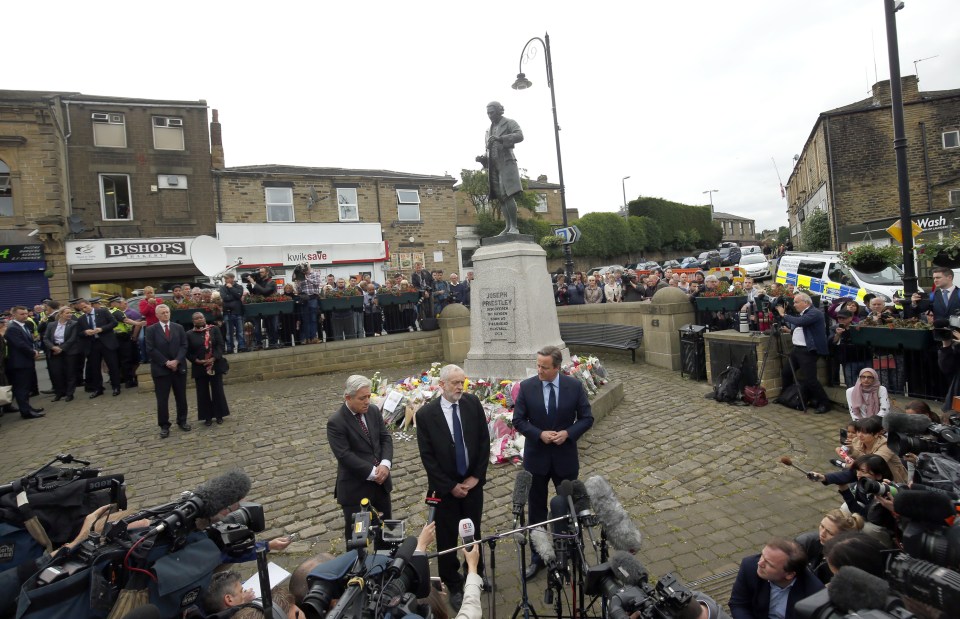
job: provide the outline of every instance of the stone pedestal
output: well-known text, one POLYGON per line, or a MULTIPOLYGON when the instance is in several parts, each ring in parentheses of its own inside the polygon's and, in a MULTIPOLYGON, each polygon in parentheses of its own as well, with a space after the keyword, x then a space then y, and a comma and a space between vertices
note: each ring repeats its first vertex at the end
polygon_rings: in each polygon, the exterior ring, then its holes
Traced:
POLYGON ((464 364, 465 373, 473 378, 489 377, 519 379, 536 374, 536 352, 546 345, 561 347, 564 363, 569 362, 569 352, 560 336, 551 282, 546 266, 546 252, 536 243, 511 240, 490 245, 484 238, 484 245, 474 253, 472 260, 475 277, 471 287, 471 345, 464 364))

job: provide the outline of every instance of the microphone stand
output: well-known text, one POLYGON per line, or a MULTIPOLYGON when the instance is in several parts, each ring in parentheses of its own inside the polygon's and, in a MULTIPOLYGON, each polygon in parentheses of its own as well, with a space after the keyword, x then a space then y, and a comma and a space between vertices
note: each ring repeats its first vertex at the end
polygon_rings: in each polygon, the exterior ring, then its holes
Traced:
POLYGON ((524 619, 530 619, 530 616, 538 617, 536 611, 530 604, 525 573, 526 565, 526 551, 525 553, 527 539, 526 530, 528 529, 523 528, 524 518, 523 510, 519 515, 519 523, 524 533, 516 539, 519 549, 518 558, 519 564, 518 569, 521 580, 521 599, 518 603, 511 618, 516 619, 522 610, 524 619))
POLYGON ((269 571, 267 559, 268 548, 266 544, 263 548, 256 548, 256 556, 261 594, 261 599, 264 616, 268 616, 272 611, 272 594, 270 586, 269 571))
POLYGON ((497 590, 495 573, 496 567, 496 557, 495 552, 497 539, 489 539, 488 543, 490 550, 490 571, 491 577, 490 582, 491 586, 487 596, 487 604, 488 616, 492 619, 496 619, 496 612, 495 595, 497 590))

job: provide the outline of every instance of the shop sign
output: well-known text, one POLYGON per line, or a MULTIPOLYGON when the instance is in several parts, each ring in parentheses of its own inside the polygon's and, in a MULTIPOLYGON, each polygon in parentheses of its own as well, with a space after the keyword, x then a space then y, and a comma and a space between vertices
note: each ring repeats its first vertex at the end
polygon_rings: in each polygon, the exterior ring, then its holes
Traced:
POLYGON ((0 245, 0 263, 17 262, 38 262, 44 260, 43 246, 40 244, 33 244, 29 245, 0 245))
POLYGON ((67 263, 73 265, 113 264, 149 262, 159 261, 164 262, 170 261, 185 262, 190 260, 189 247, 190 239, 173 239, 92 240, 72 241, 67 242, 67 263))

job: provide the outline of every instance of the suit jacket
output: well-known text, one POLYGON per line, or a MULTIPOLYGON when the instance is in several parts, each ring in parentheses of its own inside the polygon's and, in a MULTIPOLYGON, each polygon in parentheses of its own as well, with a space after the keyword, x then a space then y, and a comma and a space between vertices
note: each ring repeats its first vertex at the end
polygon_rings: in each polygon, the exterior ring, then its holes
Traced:
POLYGON ((934 313, 934 319, 947 319, 951 314, 960 313, 960 286, 955 286, 949 298, 949 304, 944 302, 942 293, 938 289, 931 291, 929 301, 924 311, 928 309, 934 313))
POLYGON ((35 358, 36 358, 32 335, 28 335, 26 331, 18 324, 11 320, 7 325, 7 330, 5 336, 7 344, 7 355, 5 367, 9 369, 30 369, 35 367, 35 358))
MULTIPOLYGON (((81 330, 80 322, 74 318, 65 323, 64 332, 64 341, 60 346, 62 350, 61 355, 75 355, 82 353, 82 347, 79 338, 81 330)), ((45 347, 48 351, 55 346, 54 337, 59 321, 55 320, 48 324, 44 331, 43 342, 45 347)))
POLYGON ((96 328, 101 328, 102 332, 94 336, 88 336, 83 333, 90 328, 88 314, 84 314, 77 319, 80 324, 79 340, 84 354, 89 354, 95 340, 99 340, 106 349, 115 351, 118 347, 118 341, 116 335, 113 331, 118 324, 108 309, 103 308, 94 309, 94 322, 96 328))
POLYGON ((147 355, 150 360, 151 374, 154 378, 172 375, 175 372, 164 366, 166 362, 175 359, 179 362, 176 373, 186 374, 186 363, 187 341, 185 332, 182 326, 172 322, 168 323, 170 328, 170 339, 167 340, 164 333, 163 324, 159 322, 148 327, 145 332, 145 342, 147 355))
MULTIPOLYGON (((205 334, 192 330, 186 333, 187 345, 186 358, 190 365, 192 378, 198 378, 207 376, 206 366, 194 362, 205 359, 207 352, 204 345, 205 339, 205 334)), ((215 373, 223 375, 229 369, 229 365, 224 355, 225 347, 223 337, 218 327, 212 326, 209 331, 210 335, 210 348, 215 361, 213 365, 215 373)))
MULTIPOLYGON (((733 619, 769 619, 770 583, 758 576, 757 570, 760 554, 746 557, 742 560, 738 575, 732 589, 729 605, 733 619)), ((785 619, 794 619, 794 607, 797 602, 823 589, 825 587, 805 565, 802 572, 798 573, 788 595, 785 619)))
POLYGON ((428 479, 428 493, 435 491, 440 498, 445 499, 451 492, 454 486, 471 476, 479 479, 478 487, 484 486, 490 451, 490 436, 485 414, 478 398, 465 392, 458 403, 458 407, 468 459, 466 475, 461 477, 457 471, 454 441, 444 416, 440 401, 442 396, 433 399, 418 410, 416 414, 417 437, 420 454, 428 479))
POLYGON ((782 319, 787 323, 795 327, 802 327, 805 341, 808 348, 813 348, 821 355, 828 355, 828 349, 825 320, 823 312, 811 306, 797 317, 786 313, 782 319))
POLYGON ((545 475, 551 472, 564 477, 574 477, 580 472, 576 442, 593 424, 592 410, 586 393, 579 380, 560 374, 560 386, 557 398, 557 415, 548 418, 544 403, 542 382, 536 375, 521 382, 513 417, 513 424, 516 430, 525 436, 524 468, 534 474, 545 475), (554 431, 567 430, 569 437, 562 445, 545 444, 540 439, 541 431, 554 431))
MULTIPOLYGON (((345 403, 327 421, 327 434, 328 442, 338 463, 337 475, 334 496, 341 505, 355 505, 360 503, 363 498, 368 498, 368 492, 377 483, 366 480, 375 465, 384 460, 393 460, 392 436, 386 427, 379 409, 376 405, 370 404, 364 417, 371 439, 367 437, 345 403)), ((392 489, 392 472, 383 485, 384 490, 389 493, 392 489)))

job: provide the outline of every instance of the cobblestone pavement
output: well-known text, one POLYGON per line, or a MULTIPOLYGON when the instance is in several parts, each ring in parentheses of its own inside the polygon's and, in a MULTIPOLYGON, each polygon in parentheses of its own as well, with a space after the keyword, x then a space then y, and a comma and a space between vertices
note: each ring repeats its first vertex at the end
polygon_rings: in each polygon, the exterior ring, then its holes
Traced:
MULTIPOLYGON (((686 581, 704 579, 703 589, 726 604, 733 571, 743 556, 756 552, 771 535, 791 536, 815 528, 823 512, 837 504, 836 494, 777 461, 786 454, 804 469, 824 470, 847 414, 839 409, 827 415, 808 415, 771 404, 765 408, 736 407, 703 399, 708 386, 681 379, 678 373, 611 357, 606 363, 612 375, 624 382, 625 400, 580 441, 581 479, 600 473, 609 481, 645 538, 639 557, 654 579, 674 570, 686 581)), ((341 516, 331 494, 337 467, 326 440, 325 420, 340 405, 344 373, 228 387, 232 413, 221 427, 196 424, 190 434, 174 429, 169 439, 159 440, 153 395, 124 392, 120 397, 80 398, 71 403, 51 402, 49 396, 33 399, 47 411, 45 420, 24 421, 17 415, 4 415, 0 429, 0 483, 15 479, 63 452, 91 461, 108 473, 125 473, 131 508, 162 504, 233 465, 240 465, 254 481, 249 499, 265 503, 269 526, 260 539, 296 532, 302 539, 271 558, 291 570, 304 558, 319 551, 342 552, 341 516)), ((423 525, 426 477, 419 460, 415 437, 395 439, 393 510, 414 534, 423 525)), ((512 465, 490 466, 483 533, 508 530, 512 522, 510 503, 517 468, 512 465)), ((497 614, 509 616, 520 597, 516 546, 505 542, 496 546, 497 614)), ((542 574, 531 584, 530 599, 542 615, 549 610, 542 603, 545 578, 542 574)), ((402 378, 425 368, 373 368, 388 377, 402 378)), ((194 394, 190 389, 191 417, 195 417, 194 394)), ((257 569, 251 562, 242 569, 250 575, 257 569)))

